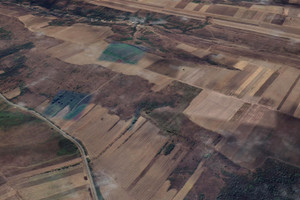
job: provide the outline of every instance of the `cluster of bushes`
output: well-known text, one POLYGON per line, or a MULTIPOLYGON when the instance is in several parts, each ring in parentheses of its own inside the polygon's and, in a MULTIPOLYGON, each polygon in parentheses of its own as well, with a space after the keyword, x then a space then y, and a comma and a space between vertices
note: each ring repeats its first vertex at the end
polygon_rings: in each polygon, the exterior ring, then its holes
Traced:
POLYGON ((295 199, 297 198, 297 190, 299 190, 300 184, 300 169, 272 159, 267 159, 263 167, 257 169, 254 173, 247 175, 236 175, 225 173, 227 174, 222 173, 228 177, 225 179, 226 185, 221 191, 217 199, 220 200, 230 200, 234 199, 255 200, 278 199, 282 200, 295 199))
POLYGON ((0 129, 4 129, 6 130, 12 127, 20 125, 25 123, 26 122, 33 120, 34 118, 28 115, 26 115, 20 112, 11 112, 6 110, 2 110, 1 112, 0 110, 0 129))
POLYGON ((57 153, 57 155, 62 156, 62 155, 66 155, 78 153, 78 149, 76 145, 72 142, 69 140, 65 138, 61 139, 60 139, 58 143, 60 149, 59 150, 57 153))
POLYGON ((12 33, 11 32, 6 30, 2 27, 0 29, 0 40, 10 40, 12 36, 12 33))

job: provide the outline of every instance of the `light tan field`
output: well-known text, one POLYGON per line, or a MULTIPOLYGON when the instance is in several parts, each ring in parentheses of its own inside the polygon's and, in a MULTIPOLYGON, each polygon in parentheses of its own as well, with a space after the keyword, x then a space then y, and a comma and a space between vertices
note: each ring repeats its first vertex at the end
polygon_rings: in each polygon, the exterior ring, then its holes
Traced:
POLYGON ((33 176, 25 180, 20 181, 16 185, 18 192, 22 199, 34 200, 35 199, 49 199, 53 198, 68 199, 76 199, 80 200, 83 196, 86 199, 91 199, 88 190, 88 182, 83 179, 82 167, 76 167, 72 167, 68 169, 64 170, 60 170, 59 172, 52 172, 44 174, 33 176))
POLYGON ((208 129, 216 131, 220 131, 224 129, 224 124, 229 121, 240 108, 243 104, 243 102, 236 99, 232 98, 210 91, 202 91, 191 103, 188 108, 184 112, 188 117, 197 124, 208 129))

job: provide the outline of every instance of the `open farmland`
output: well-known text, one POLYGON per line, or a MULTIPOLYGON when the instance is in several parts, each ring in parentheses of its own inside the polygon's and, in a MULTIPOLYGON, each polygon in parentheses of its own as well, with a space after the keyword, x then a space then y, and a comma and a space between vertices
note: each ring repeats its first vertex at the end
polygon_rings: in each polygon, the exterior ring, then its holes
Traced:
MULTIPOLYGON (((83 146, 99 199, 112 200, 207 200, 220 199, 225 200, 240 199, 297 199, 299 195, 300 139, 300 10, 298 6, 275 3, 262 5, 254 1, 213 1, 171 0, 84 0, 32 1, 24 0, 17 5, 13 0, 0 4, 0 92, 13 103, 40 113, 83 146)), ((0 129, 3 155, 0 160, 0 199, 93 199, 87 175, 76 148, 38 119, 0 104, 0 129), (17 156, 7 154, 13 151, 17 156)))
POLYGON ((1 171, 0 199, 26 199, 30 200, 37 199, 85 199, 91 199, 88 189, 88 183, 85 178, 81 159, 76 146, 53 130, 45 123, 35 117, 23 112, 16 108, 10 106, 1 100, 0 103, 0 129, 1 145, 0 143, 1 164, 0 173, 1 171))

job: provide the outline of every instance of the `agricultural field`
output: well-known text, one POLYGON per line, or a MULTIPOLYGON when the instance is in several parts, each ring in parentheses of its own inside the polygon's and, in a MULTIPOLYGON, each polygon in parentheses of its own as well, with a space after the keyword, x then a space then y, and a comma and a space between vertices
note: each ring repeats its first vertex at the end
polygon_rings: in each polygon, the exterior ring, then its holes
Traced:
POLYGON ((49 127, 46 123, 35 117, 9 105, 1 100, 0 103, 0 135, 1 141, 0 145, 1 165, 0 170, 1 174, 0 193, 0 199, 26 199, 30 200, 37 199, 51 199, 55 198, 64 199, 91 199, 88 189, 88 184, 85 179, 82 163, 77 147, 71 142, 49 127))
POLYGON ((262 4, 257 1, 165 0, 97 0, 17 1, 0 1, 0 94, 19 108, 0 102, 0 199, 61 200, 120 200, 233 200, 298 199, 300 195, 300 66, 300 11, 297 1, 272 1, 262 4), (66 133, 70 141, 59 134, 66 133), (35 114, 28 114, 23 109, 35 114), (35 116, 42 116, 44 121, 35 116))

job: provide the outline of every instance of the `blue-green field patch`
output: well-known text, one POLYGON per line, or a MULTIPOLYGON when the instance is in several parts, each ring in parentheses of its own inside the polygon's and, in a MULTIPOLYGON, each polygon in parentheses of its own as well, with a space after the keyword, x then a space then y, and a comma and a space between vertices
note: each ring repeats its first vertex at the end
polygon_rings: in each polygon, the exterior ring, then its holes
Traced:
POLYGON ((144 51, 140 48, 136 46, 122 43, 112 43, 104 50, 102 54, 99 58, 99 60, 114 62, 117 62, 131 64, 137 64, 144 54, 144 51))
POLYGON ((62 110, 67 106, 69 106, 70 110, 64 117, 64 119, 70 120, 74 118, 80 114, 88 104, 91 100, 91 96, 89 96, 86 94, 73 92, 71 91, 60 91, 54 98, 46 109, 44 113, 46 115, 50 117, 54 117, 55 116, 62 110))

